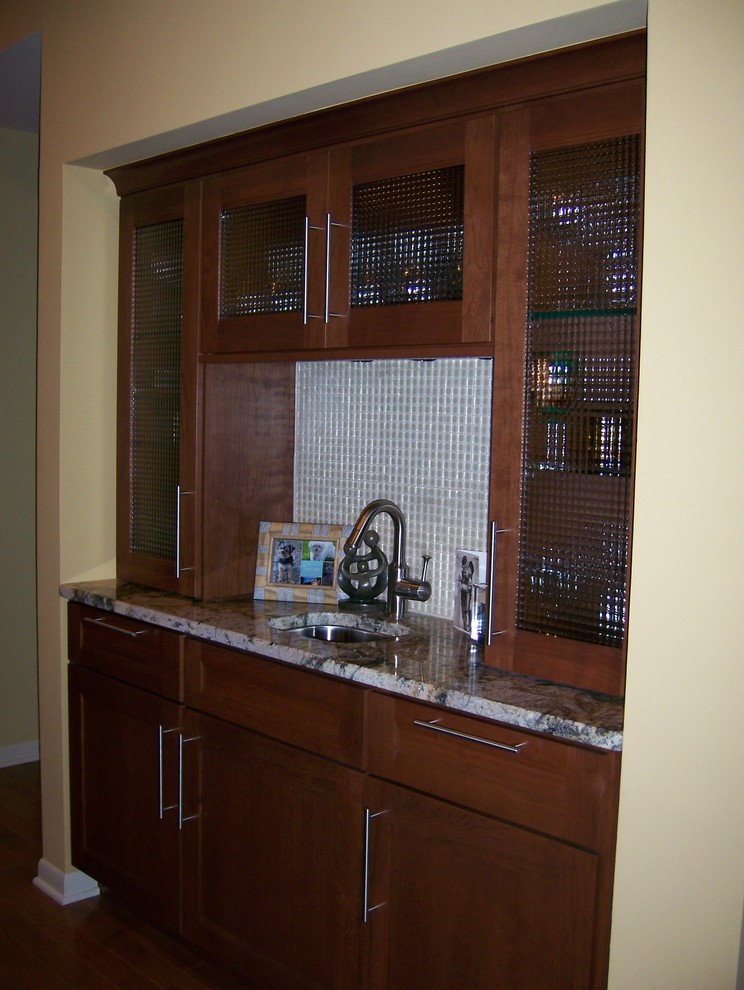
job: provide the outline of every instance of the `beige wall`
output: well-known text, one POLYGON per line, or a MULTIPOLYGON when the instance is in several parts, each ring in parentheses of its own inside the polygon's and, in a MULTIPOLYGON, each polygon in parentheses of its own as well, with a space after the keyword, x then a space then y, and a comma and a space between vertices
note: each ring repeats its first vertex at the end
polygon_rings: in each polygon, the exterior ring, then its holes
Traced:
MULTIPOLYGON (((647 202, 638 470, 627 715, 611 972, 612 990, 715 989, 735 986, 744 885, 743 689, 741 641, 736 623, 742 553, 739 509, 742 319, 736 296, 744 225, 739 179, 744 152, 740 104, 744 27, 740 0, 649 0, 649 92, 647 202)), ((58 582, 110 570, 113 553, 113 433, 115 196, 105 177, 78 165, 124 160, 128 144, 146 150, 186 143, 189 138, 424 76, 576 40, 599 20, 618 29, 643 10, 634 2, 595 8, 578 0, 471 0, 458 6, 439 0, 301 3, 247 5, 241 0, 220 3, 86 0, 70 5, 51 0, 7 0, 0 9, 0 46, 43 29, 39 403, 39 521, 40 657, 45 858, 62 868, 69 863, 65 778, 64 668, 58 582), (546 31, 539 23, 562 14, 546 31)))
POLYGON ((0 342, 0 586, 5 619, 0 626, 0 765, 34 758, 38 740, 35 561, 36 303, 38 135, 0 128, 0 342))

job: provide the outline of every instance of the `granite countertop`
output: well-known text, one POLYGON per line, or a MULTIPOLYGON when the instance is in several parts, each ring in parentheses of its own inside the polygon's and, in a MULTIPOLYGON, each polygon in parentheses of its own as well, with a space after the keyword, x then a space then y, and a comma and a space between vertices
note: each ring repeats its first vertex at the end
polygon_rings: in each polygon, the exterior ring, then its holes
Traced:
POLYGON ((402 622, 411 632, 402 638, 362 643, 327 643, 271 627, 270 620, 297 614, 337 611, 329 606, 303 605, 244 599, 214 602, 203 602, 111 580, 62 585, 61 597, 255 654, 328 674, 406 697, 431 702, 459 711, 606 750, 622 750, 623 700, 499 670, 482 664, 482 647, 471 648, 470 641, 447 620, 416 615, 415 604, 402 622))

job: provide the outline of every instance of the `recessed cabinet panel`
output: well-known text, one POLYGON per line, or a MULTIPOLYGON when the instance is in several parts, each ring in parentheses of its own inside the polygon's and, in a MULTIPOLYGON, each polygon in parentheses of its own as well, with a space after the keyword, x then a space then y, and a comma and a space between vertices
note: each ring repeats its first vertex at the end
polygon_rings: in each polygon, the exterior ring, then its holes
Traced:
POLYGON ((321 151, 316 155, 300 155, 215 176, 205 182, 203 225, 202 312, 204 351, 217 353, 295 350, 322 344, 321 304, 317 273, 325 261, 325 241, 327 181, 327 154, 321 151))
POLYGON ((448 990, 500 987, 516 990, 581 990, 593 987, 593 940, 597 869, 596 855, 408 789, 369 779, 366 802, 372 813, 369 844, 368 910, 365 931, 370 947, 370 985, 379 990, 410 990, 414 987, 448 990))
MULTIPOLYGON (((305 990, 309 987, 348 990, 357 986, 358 933, 362 894, 362 774, 211 717, 190 714, 187 728, 193 741, 185 754, 187 779, 198 779, 199 804, 194 817, 184 823, 184 929, 188 939, 238 970, 243 980, 264 990, 305 990)), ((186 813, 192 813, 186 794, 186 813)))
POLYGON ((77 665, 69 666, 71 815, 73 864, 119 894, 145 916, 177 932, 180 927, 180 873, 178 815, 178 738, 180 707, 174 703, 77 665))

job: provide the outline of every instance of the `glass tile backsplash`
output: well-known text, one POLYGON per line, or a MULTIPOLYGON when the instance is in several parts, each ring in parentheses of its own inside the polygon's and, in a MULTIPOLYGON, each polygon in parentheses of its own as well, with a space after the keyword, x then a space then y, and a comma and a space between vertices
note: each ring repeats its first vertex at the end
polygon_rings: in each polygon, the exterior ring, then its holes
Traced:
MULTIPOLYGON (((429 603, 411 605, 412 611, 448 618, 452 617, 455 585, 455 553, 458 548, 485 549, 487 528, 492 362, 487 359, 456 359, 297 363, 294 492, 294 520, 352 525, 363 507, 375 498, 389 498, 400 506, 407 520, 407 559, 411 573, 420 576, 423 553, 431 556, 428 576, 433 588, 429 603)), ((376 520, 381 549, 389 556, 392 550, 392 527, 386 514, 376 520)))

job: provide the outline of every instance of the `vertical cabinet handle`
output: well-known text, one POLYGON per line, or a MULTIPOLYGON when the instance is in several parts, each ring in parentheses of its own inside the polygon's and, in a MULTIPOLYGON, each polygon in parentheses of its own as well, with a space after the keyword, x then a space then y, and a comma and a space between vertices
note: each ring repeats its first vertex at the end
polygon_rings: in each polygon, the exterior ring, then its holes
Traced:
POLYGON ((183 779, 184 757, 184 745, 188 743, 199 741, 201 737, 197 736, 185 738, 182 734, 179 734, 178 782, 178 830, 182 830, 184 822, 198 818, 198 814, 187 816, 183 815, 184 803, 183 798, 184 794, 183 779))
POLYGON ((369 808, 365 808, 364 817, 364 857, 363 880, 363 923, 367 924, 370 913, 384 906, 384 902, 371 906, 369 903, 369 877, 371 834, 371 826, 372 820, 385 814, 387 812, 383 811, 373 813, 369 808))
POLYGON ((176 809, 179 805, 175 804, 164 806, 163 789, 164 770, 163 761, 163 739, 165 735, 178 731, 178 728, 166 729, 159 723, 158 730, 158 751, 159 779, 158 791, 159 795, 159 819, 163 820, 165 811, 176 809))
POLYGON ((309 261, 309 234, 310 230, 322 230, 323 228, 316 225, 310 224, 309 217, 305 216, 304 239, 303 285, 303 326, 307 326, 309 319, 321 319, 320 315, 308 313, 309 261))
POLYGON ((175 569, 176 578, 180 578, 181 574, 185 571, 192 571, 194 566, 186 567, 181 566, 180 540, 181 528, 181 498, 184 496, 194 495, 193 491, 183 491, 180 485, 177 485, 176 492, 176 524, 175 547, 176 554, 175 569))
POLYGON ((490 525, 490 549, 488 563, 488 594, 487 627, 486 643, 490 646, 492 642, 493 637, 503 634, 503 630, 494 631, 493 626, 494 601, 495 597, 495 580, 497 535, 501 533, 507 532, 507 530, 498 528, 496 521, 492 521, 490 525))
POLYGON ((333 220, 330 211, 326 219, 326 273, 325 296, 325 323, 327 324, 332 317, 341 315, 331 312, 330 306, 331 298, 331 259, 332 227, 342 227, 348 226, 333 220))

